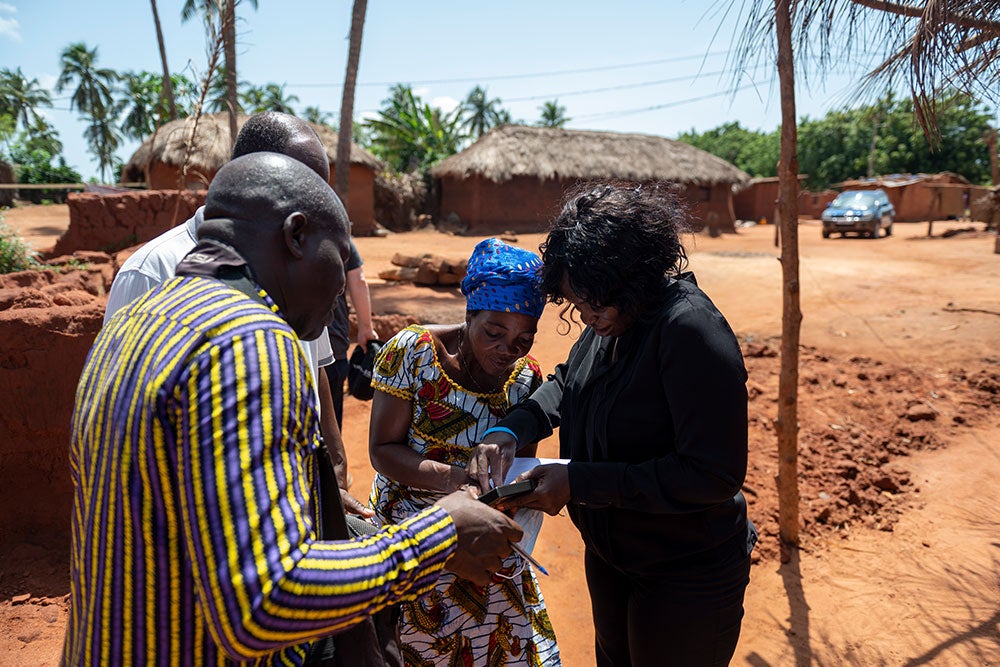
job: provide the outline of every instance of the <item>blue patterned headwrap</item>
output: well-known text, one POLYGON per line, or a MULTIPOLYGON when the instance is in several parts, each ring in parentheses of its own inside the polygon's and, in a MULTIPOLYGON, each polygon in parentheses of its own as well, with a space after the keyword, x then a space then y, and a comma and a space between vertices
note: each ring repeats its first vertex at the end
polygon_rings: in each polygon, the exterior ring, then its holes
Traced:
POLYGON ((536 318, 541 316, 545 303, 540 281, 541 259, 533 252, 507 244, 495 238, 488 238, 477 244, 468 263, 467 273, 462 282, 461 289, 467 300, 467 310, 486 310, 502 312, 520 312, 536 318))

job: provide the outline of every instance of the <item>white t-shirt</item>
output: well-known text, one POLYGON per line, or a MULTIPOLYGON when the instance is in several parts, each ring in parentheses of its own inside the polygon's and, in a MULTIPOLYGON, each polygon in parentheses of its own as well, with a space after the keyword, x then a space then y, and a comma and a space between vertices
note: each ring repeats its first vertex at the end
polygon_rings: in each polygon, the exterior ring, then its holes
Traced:
MULTIPOLYGON (((126 260, 113 281, 109 294, 104 319, 105 324, 119 310, 161 283, 174 276, 176 266, 197 244, 197 229, 204 220, 203 206, 198 208, 192 218, 149 241, 126 260)), ((324 327, 323 333, 314 341, 300 341, 310 364, 315 383, 320 368, 333 363, 334 357, 328 334, 324 327)))

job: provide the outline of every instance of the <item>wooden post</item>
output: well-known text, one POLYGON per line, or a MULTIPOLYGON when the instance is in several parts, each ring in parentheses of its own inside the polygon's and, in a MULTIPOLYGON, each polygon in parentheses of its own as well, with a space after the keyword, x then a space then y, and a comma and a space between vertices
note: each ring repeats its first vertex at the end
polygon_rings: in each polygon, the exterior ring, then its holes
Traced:
POLYGON ((776 25, 778 53, 777 62, 782 112, 778 207, 781 231, 781 257, 783 287, 782 330, 777 422, 778 452, 779 535, 784 551, 799 544, 799 495, 797 473, 797 437, 798 433, 797 398, 800 328, 801 322, 798 243, 798 194, 797 123, 795 104, 794 64, 792 41, 792 0, 775 0, 776 25))

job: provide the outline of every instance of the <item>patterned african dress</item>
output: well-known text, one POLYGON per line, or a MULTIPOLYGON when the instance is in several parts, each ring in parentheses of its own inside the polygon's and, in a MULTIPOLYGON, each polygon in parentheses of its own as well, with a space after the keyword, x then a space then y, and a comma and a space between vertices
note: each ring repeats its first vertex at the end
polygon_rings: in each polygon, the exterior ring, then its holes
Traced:
MULTIPOLYGON (((476 665, 561 665, 557 643, 533 570, 516 554, 512 554, 485 588, 447 572, 442 574, 433 590, 414 601, 403 603, 400 627, 404 660, 408 666, 441 665, 469 667, 476 665)), ((383 347, 375 365, 372 384, 377 390, 411 401, 412 413, 408 444, 425 458, 450 464, 465 466, 475 444, 480 442, 484 432, 506 414, 508 408, 527 397, 543 381, 537 361, 529 355, 520 359, 500 391, 492 394, 475 393, 452 381, 439 363, 431 334, 423 327, 415 325, 402 330, 383 347)), ((401 485, 377 473, 369 502, 383 523, 398 523, 434 503, 442 494, 401 485)))

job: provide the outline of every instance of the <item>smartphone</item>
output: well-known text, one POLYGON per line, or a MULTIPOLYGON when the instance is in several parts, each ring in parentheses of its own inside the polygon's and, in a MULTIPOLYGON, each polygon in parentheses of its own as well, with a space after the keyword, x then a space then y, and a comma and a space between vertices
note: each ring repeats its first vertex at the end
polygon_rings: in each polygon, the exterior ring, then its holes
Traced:
POLYGON ((504 485, 494 488, 480 496, 479 500, 489 505, 494 505, 502 500, 513 498, 529 493, 535 489, 537 485, 537 479, 528 479, 518 482, 504 485))

